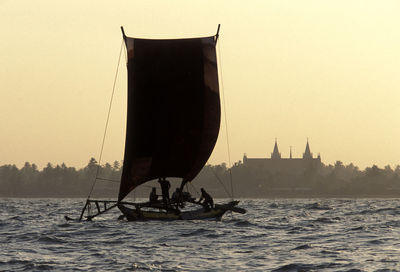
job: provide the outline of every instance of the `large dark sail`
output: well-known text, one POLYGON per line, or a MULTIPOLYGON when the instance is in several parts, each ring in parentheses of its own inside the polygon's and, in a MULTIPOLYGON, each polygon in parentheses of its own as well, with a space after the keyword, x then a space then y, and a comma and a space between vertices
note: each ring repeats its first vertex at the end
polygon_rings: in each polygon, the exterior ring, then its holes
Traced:
POLYGON ((220 124, 220 104, 217 66, 215 46, 216 42, 215 36, 189 39, 157 40, 129 38, 125 36, 128 55, 128 103, 126 137, 124 161, 118 201, 122 200, 129 192, 139 185, 147 181, 161 177, 179 177, 189 181, 197 175, 205 164, 211 154, 217 140, 220 124))

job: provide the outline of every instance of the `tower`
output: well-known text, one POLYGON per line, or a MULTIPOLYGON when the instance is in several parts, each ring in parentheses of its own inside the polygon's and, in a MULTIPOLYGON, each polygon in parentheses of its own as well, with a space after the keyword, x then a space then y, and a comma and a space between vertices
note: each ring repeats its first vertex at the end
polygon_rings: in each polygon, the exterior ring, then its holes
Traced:
POLYGON ((310 151, 309 142, 307 137, 307 142, 306 146, 305 151, 303 154, 303 159, 312 159, 313 157, 312 158, 312 153, 310 151))
POLYGON ((271 153, 271 159, 281 159, 281 154, 279 152, 277 144, 277 140, 275 137, 275 143, 273 151, 273 153, 271 153))

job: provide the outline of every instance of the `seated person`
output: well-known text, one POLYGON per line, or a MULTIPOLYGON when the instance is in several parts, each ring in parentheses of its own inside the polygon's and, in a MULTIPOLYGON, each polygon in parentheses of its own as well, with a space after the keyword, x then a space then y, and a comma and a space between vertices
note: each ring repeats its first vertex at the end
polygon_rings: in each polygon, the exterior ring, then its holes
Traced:
POLYGON ((194 202, 195 198, 193 198, 189 192, 182 192, 182 201, 185 202, 194 202))
POLYGON ((156 188, 154 187, 153 187, 151 192, 149 196, 149 199, 150 203, 156 203, 158 199, 158 196, 156 192, 156 188))

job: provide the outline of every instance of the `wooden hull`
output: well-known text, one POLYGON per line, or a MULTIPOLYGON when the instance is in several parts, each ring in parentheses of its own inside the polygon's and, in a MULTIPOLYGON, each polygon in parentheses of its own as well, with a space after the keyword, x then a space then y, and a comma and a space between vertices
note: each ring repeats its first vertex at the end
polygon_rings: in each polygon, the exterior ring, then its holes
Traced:
POLYGON ((180 220, 194 220, 213 219, 220 220, 223 215, 230 209, 228 208, 232 208, 238 203, 230 203, 223 205, 216 205, 216 207, 208 211, 206 211, 202 208, 190 211, 185 211, 181 212, 175 211, 158 211, 140 210, 132 208, 129 208, 122 204, 119 204, 118 207, 128 221, 145 220, 161 220, 165 221, 180 220))

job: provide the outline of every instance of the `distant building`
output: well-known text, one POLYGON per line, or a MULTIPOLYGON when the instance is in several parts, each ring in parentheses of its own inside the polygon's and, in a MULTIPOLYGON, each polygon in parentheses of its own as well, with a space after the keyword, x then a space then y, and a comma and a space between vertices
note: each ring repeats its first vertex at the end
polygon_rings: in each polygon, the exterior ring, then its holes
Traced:
POLYGON ((277 140, 275 138, 275 143, 273 151, 271 154, 271 158, 248 158, 246 154, 244 155, 243 160, 243 164, 248 167, 262 170, 266 170, 271 173, 288 173, 297 175, 298 174, 304 174, 306 170, 312 169, 316 170, 320 169, 322 165, 321 158, 319 154, 316 158, 313 158, 313 154, 311 153, 308 140, 306 146, 305 151, 302 158, 293 158, 291 147, 290 150, 290 158, 282 158, 278 148, 277 140))

